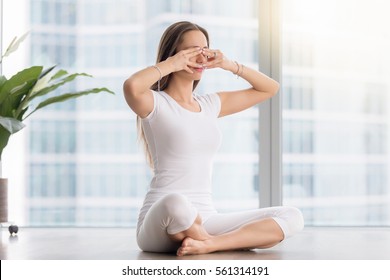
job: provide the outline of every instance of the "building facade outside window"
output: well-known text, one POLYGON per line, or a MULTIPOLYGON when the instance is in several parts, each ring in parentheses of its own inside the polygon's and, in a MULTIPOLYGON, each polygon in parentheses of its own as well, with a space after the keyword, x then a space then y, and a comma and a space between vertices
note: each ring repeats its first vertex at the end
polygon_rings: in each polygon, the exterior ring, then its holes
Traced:
MULTIPOLYGON (((155 63, 159 38, 166 27, 175 21, 188 20, 205 27, 210 33, 211 47, 220 49, 228 56, 245 64, 257 67, 257 0, 233 1, 213 1, 204 6, 204 1, 173 1, 169 0, 155 1, 133 0, 30 0, 24 1, 29 20, 28 25, 31 30, 26 64, 42 64, 48 66, 55 64, 72 72, 86 72, 94 75, 94 79, 81 79, 74 86, 83 88, 105 86, 116 92, 116 96, 105 95, 84 97, 75 101, 57 105, 35 114, 29 121, 26 131, 26 154, 25 183, 17 187, 24 188, 24 208, 18 224, 37 226, 135 226, 140 206, 152 176, 137 140, 135 118, 123 98, 122 85, 126 78, 139 69, 155 63)), ((257 169, 258 161, 257 109, 253 108, 240 115, 234 116, 220 122, 224 137, 224 142, 215 164, 214 182, 216 205, 222 211, 226 211, 258 207, 257 169)), ((199 94, 242 87, 246 83, 221 70, 209 70, 196 90, 199 94)))
POLYGON ((353 1, 285 0, 281 2, 283 7, 282 30, 282 43, 283 141, 283 193, 284 203, 293 204, 301 208, 304 212, 306 223, 311 225, 390 226, 390 97, 390 56, 388 50, 390 46, 389 18, 386 13, 390 6, 386 1, 353 1))
MULTIPOLYGON (((165 28, 175 21, 188 20, 204 26, 210 33, 211 47, 220 49, 229 57, 255 68, 259 66, 259 36, 258 32, 259 0, 227 0, 209 1, 206 6, 202 0, 165 0, 159 1, 145 0, 23 0, 22 6, 28 20, 25 28, 32 31, 26 43, 24 65, 39 64, 49 66, 56 64, 70 71, 91 73, 96 78, 79 80, 73 87, 106 86, 116 92, 116 96, 104 95, 86 97, 49 108, 32 116, 22 134, 23 139, 15 149, 23 148, 19 155, 23 173, 10 176, 10 182, 16 182, 18 213, 16 220, 21 226, 134 226, 151 174, 137 141, 135 116, 126 105, 122 92, 122 83, 132 73, 155 62, 158 42, 165 28)), ((280 0, 281 16, 278 20, 281 25, 281 70, 282 160, 282 203, 302 208, 307 225, 332 226, 390 226, 390 114, 390 67, 390 41, 388 7, 386 0, 359 1, 280 0)), ((253 108, 239 114, 220 119, 219 123, 223 134, 223 142, 215 163, 213 182, 216 205, 221 212, 259 207, 259 117, 259 108, 253 108)), ((223 71, 209 69, 197 89, 198 94, 243 87, 246 83, 223 71)), ((8 76, 19 69, 12 69, 12 56, 4 62, 3 71, 8 76)), ((11 1, 4 1, 4 14, 14 8, 11 1)), ((4 33, 14 32, 8 26, 4 21, 4 33)))

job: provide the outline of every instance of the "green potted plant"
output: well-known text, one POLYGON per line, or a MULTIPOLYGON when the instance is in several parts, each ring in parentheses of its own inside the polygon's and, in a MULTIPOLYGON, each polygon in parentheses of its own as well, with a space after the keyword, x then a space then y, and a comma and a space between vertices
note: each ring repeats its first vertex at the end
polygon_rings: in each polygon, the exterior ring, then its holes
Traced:
MULTIPOLYGON (((3 151, 7 145, 11 135, 19 131, 24 127, 23 121, 32 114, 38 110, 55 103, 62 102, 85 95, 103 92, 114 94, 112 91, 106 88, 95 88, 74 92, 64 93, 49 97, 47 95, 67 83, 72 81, 81 76, 91 77, 91 75, 84 73, 70 73, 61 69, 54 72, 55 66, 45 69, 41 66, 33 66, 22 70, 8 79, 4 75, 0 75, 0 223, 8 222, 8 202, 7 198, 8 186, 8 180, 2 176, 2 157, 3 151)), ((2 64, 3 58, 15 51, 27 35, 27 33, 20 38, 15 37, 0 59, 0 67, 2 64)))

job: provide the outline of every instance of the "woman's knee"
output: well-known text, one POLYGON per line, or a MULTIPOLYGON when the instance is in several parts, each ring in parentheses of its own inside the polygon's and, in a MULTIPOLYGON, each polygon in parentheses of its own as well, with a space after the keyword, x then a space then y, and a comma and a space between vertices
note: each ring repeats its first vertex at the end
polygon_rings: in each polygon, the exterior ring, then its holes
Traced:
POLYGON ((184 195, 172 193, 165 196, 160 202, 160 210, 163 211, 170 221, 170 225, 167 229, 168 233, 175 233, 178 231, 185 230, 193 224, 197 214, 195 209, 190 202, 184 195))
POLYGON ((297 208, 295 207, 285 206, 284 209, 283 214, 279 217, 286 221, 288 225, 289 230, 289 234, 287 235, 293 235, 303 230, 304 226, 304 220, 302 212, 297 208))
POLYGON ((160 207, 169 215, 174 216, 178 215, 182 212, 191 207, 191 205, 189 201, 188 201, 186 197, 180 194, 173 193, 165 196, 161 199, 160 203, 160 207))

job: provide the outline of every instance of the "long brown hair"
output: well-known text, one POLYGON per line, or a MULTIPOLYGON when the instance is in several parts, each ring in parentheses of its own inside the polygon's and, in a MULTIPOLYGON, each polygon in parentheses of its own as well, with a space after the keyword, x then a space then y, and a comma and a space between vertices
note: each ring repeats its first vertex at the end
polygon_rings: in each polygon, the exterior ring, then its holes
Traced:
MULTIPOLYGON (((186 21, 181 21, 173 24, 168 27, 163 34, 160 40, 156 62, 157 63, 163 61, 177 53, 177 47, 181 44, 183 40, 183 36, 186 32, 191 31, 197 30, 202 32, 206 38, 208 47, 209 45, 209 39, 208 32, 203 28, 196 24, 186 21)), ((141 118, 137 116, 137 124, 138 136, 140 141, 143 145, 145 152, 147 161, 150 167, 154 169, 153 161, 148 144, 146 140, 142 124, 141 118)), ((173 73, 165 76, 160 80, 160 90, 165 90, 170 82, 173 73)), ((151 86, 151 90, 158 90, 158 81, 151 86)), ((193 90, 198 86, 199 80, 195 80, 193 84, 193 90)))

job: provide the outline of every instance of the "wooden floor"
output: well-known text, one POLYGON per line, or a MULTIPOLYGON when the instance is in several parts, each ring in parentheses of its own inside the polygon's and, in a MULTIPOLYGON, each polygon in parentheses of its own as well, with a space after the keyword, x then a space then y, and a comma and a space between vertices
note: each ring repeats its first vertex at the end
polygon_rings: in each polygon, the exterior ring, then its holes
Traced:
POLYGON ((243 252, 222 252, 205 255, 180 257, 170 254, 163 254, 147 253, 140 251, 135 242, 135 230, 128 228, 115 229, 111 228, 21 228, 17 236, 10 236, 6 228, 2 228, 1 236, 0 259, 5 260, 9 259, 28 260, 77 260, 81 259, 96 260, 147 260, 154 259, 161 260, 182 259, 197 260, 201 259, 228 260, 367 260, 390 260, 390 228, 307 228, 299 234, 270 249, 258 250, 243 252))

